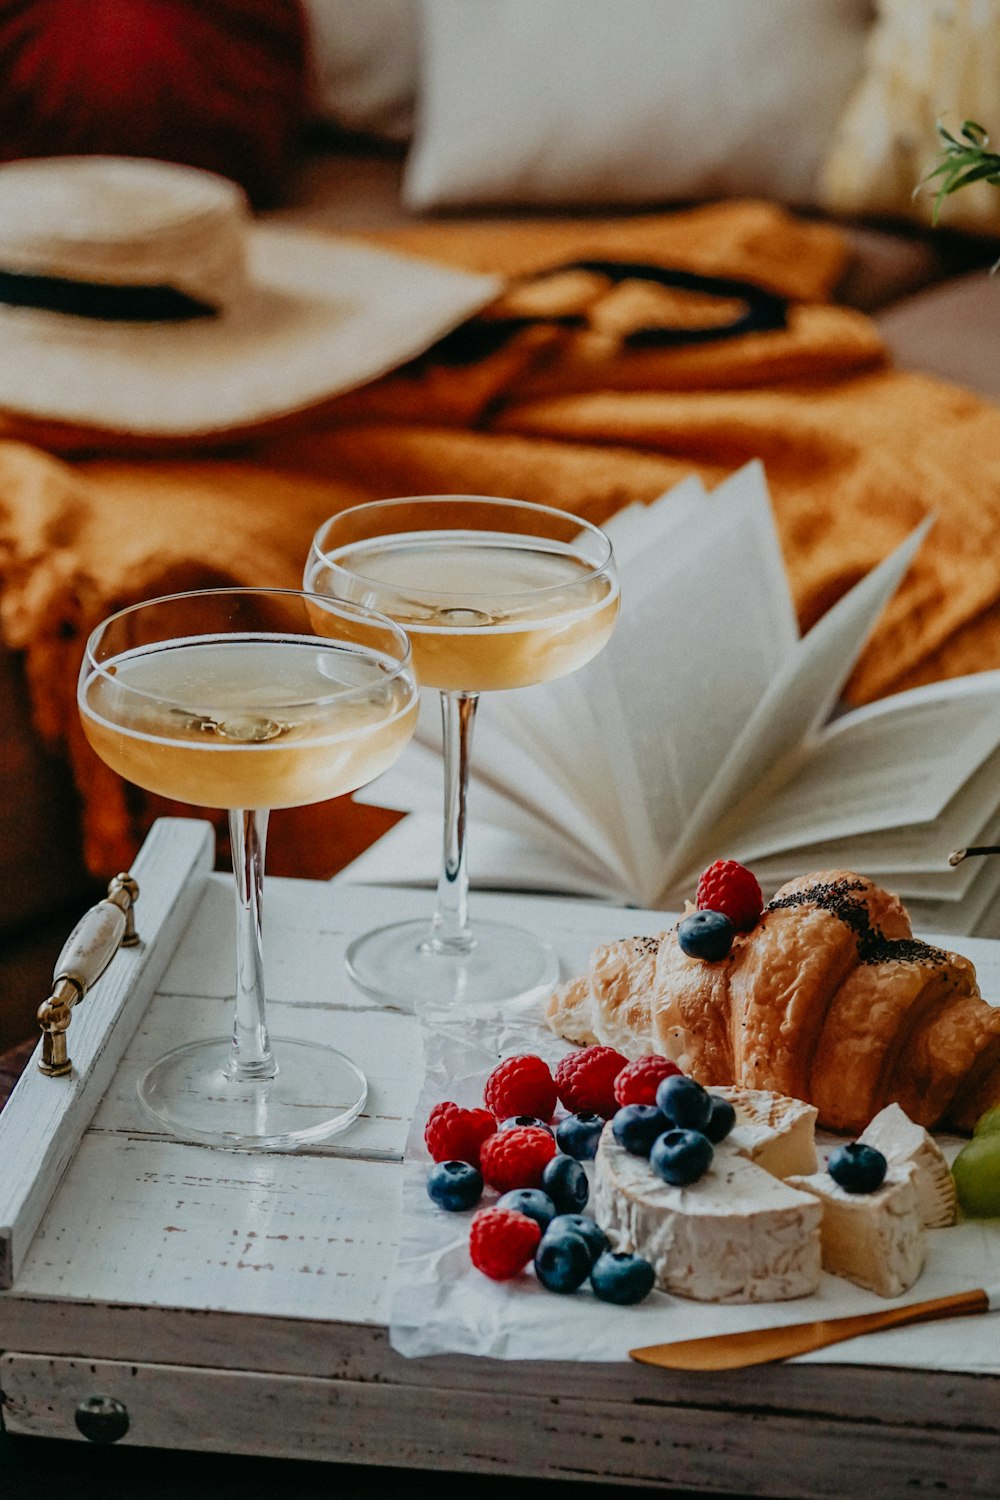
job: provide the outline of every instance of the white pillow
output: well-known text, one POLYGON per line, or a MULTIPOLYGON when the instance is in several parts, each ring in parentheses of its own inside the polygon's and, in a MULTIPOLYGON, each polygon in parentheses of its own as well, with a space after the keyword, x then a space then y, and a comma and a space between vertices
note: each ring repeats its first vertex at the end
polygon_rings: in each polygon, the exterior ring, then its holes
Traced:
POLYGON ((865 38, 872 19, 868 0, 421 0, 421 67, 415 137, 404 175, 404 199, 413 208, 490 203, 636 203, 710 196, 761 195, 795 203, 814 202, 814 179, 836 120, 861 73, 865 38))
POLYGON ((305 7, 312 59, 316 115, 343 128, 398 141, 409 140, 412 128, 417 71, 418 27, 417 0, 306 0, 305 7))

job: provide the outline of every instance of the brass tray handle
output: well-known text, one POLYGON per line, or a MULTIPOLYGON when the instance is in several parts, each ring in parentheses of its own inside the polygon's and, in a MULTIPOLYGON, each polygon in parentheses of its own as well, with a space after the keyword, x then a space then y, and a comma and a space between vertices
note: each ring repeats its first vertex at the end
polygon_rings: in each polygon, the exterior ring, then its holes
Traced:
POLYGON ((52 993, 36 1013, 43 1035, 42 1052, 38 1062, 39 1071, 48 1076, 60 1076, 71 1072, 72 1063, 68 1053, 66 1034, 70 1024, 72 1009, 101 976, 120 947, 136 945, 140 940, 135 926, 134 906, 139 894, 138 884, 130 874, 120 873, 110 881, 107 896, 90 909, 75 926, 57 960, 54 971, 52 993))

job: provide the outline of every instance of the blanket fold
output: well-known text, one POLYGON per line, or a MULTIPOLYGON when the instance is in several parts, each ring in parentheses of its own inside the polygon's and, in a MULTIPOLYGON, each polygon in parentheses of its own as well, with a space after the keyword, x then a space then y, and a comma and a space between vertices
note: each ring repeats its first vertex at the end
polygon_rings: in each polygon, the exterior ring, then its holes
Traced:
MULTIPOLYGON (((398 249, 510 278, 507 292, 472 323, 466 341, 447 339, 411 365, 294 419, 220 438, 214 447, 148 447, 127 436, 0 421, 0 629, 7 644, 24 651, 38 730, 68 753, 82 795, 88 864, 103 875, 127 864, 150 821, 167 805, 125 786, 96 760, 78 729, 74 684, 86 634, 108 611, 144 596, 223 583, 298 586, 311 534, 327 514, 364 498, 435 492, 511 495, 571 509, 599 523, 631 500, 649 501, 693 470, 711 486, 752 456, 764 460, 796 609, 806 628, 931 511, 938 520, 914 568, 876 631, 848 686, 856 703, 937 677, 1000 665, 1000 411, 959 388, 890 369, 876 330, 867 317, 829 302, 846 264, 844 241, 830 225, 802 221, 772 205, 749 202, 626 219, 427 224, 370 237, 398 249), (733 318, 734 306, 693 291, 605 276, 576 262, 627 261, 754 283, 789 303, 784 324, 693 343, 630 344, 632 330, 733 318)), ((343 801, 298 816, 273 868, 307 875, 328 875, 388 824, 385 817, 343 801)))

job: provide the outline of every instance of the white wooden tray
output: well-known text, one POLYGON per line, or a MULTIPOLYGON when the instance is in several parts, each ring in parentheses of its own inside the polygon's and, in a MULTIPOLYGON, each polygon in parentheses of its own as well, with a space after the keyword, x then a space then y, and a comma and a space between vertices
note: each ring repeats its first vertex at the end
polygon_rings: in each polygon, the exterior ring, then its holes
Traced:
MULTIPOLYGON (((231 1002, 232 881, 213 872, 209 825, 168 819, 156 825, 138 860, 140 949, 122 951, 78 1010, 69 1032, 74 1075, 50 1080, 29 1067, 0 1118, 0 1240, 9 1288, 0 1293, 0 1377, 4 1422, 10 1433, 78 1439, 77 1409, 94 1396, 118 1404, 124 1443, 696 1489, 747 1495, 843 1497, 848 1474, 881 1498, 926 1493, 995 1497, 1000 1490, 1000 1376, 800 1363, 729 1375, 679 1375, 635 1365, 489 1361, 462 1356, 406 1361, 389 1348, 386 1323, 399 1220, 400 1159, 423 1074, 419 1030, 412 1016, 381 1009, 350 986, 341 967, 347 940, 374 922, 426 913, 430 893, 271 879, 266 890, 266 947, 273 1030, 286 1034, 318 1033, 356 1057, 371 1079, 367 1113, 343 1139, 293 1155, 233 1153, 169 1142, 147 1124, 134 1098, 135 1077, 148 1060, 180 1040, 229 1027, 231 1002)), ((556 943, 567 973, 582 967, 594 942, 656 926, 656 916, 574 901, 477 895, 476 910, 539 925, 556 943)), ((942 1337, 961 1337, 961 1324, 941 1324, 942 1337)))

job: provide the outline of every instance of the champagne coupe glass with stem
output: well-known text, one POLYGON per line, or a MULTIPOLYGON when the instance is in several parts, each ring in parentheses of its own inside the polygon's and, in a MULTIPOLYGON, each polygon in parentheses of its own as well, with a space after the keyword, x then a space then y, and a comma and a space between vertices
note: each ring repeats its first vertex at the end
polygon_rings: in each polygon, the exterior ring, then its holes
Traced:
POLYGON ((79 679, 78 699, 84 733, 97 754, 118 774, 154 793, 202 807, 228 810, 236 891, 236 1005, 232 1036, 190 1042, 169 1052, 145 1072, 138 1084, 140 1101, 155 1120, 181 1139, 228 1147, 286 1149, 329 1136, 349 1126, 364 1106, 368 1083, 354 1061, 317 1039, 270 1038, 266 1014, 261 922, 266 828, 270 809, 305 805, 351 791, 389 767, 413 733, 419 701, 406 634, 396 624, 364 608, 291 590, 222 588, 158 598, 124 609, 101 624, 88 639, 79 679))
POLYGON ((441 690, 445 787, 444 854, 433 918, 383 927, 358 938, 348 950, 347 965, 353 979, 367 994, 406 1005, 422 999, 462 999, 477 1003, 545 995, 559 978, 556 952, 539 937, 504 923, 469 921, 466 852, 466 805, 473 723, 480 693, 542 683, 575 671, 598 653, 611 635, 618 612, 619 590, 610 541, 600 529, 566 512, 526 502, 489 497, 437 495, 384 500, 353 507, 333 516, 316 532, 305 572, 305 587, 377 609, 406 627, 420 684, 441 690))

